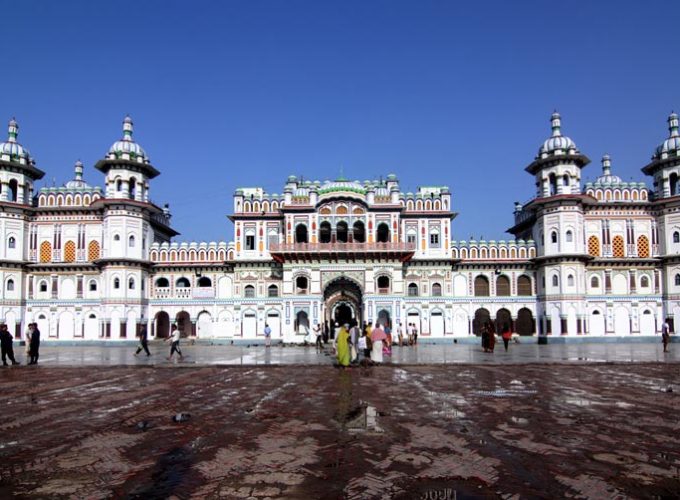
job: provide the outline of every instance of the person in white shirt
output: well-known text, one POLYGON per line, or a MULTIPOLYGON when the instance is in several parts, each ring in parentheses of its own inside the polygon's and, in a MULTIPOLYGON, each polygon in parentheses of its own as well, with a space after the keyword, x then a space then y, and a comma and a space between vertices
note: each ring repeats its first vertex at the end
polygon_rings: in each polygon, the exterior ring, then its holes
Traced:
POLYGON ((173 324, 171 330, 171 336, 165 342, 171 342, 171 348, 170 355, 169 359, 172 359, 175 352, 182 358, 183 356, 179 346, 181 336, 180 332, 175 324, 173 324))
POLYGON ((271 344, 271 329, 267 323, 265 323, 264 333, 265 339, 265 346, 270 348, 271 344))

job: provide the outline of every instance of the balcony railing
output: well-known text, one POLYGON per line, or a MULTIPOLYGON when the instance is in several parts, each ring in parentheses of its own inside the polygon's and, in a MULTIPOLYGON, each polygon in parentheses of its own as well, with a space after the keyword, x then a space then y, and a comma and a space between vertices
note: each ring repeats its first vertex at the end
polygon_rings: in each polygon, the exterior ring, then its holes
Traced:
POLYGON ((297 252, 308 253, 329 252, 373 252, 377 251, 394 252, 406 252, 415 251, 416 247, 415 243, 399 242, 393 242, 381 243, 383 242, 370 243, 350 242, 352 243, 340 242, 333 243, 274 243, 270 244, 270 253, 297 252))

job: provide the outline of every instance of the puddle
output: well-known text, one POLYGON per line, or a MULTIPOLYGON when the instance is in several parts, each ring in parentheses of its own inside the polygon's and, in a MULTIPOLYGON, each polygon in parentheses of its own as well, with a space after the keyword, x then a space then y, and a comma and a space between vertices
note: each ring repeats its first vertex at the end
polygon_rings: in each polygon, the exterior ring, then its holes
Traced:
POLYGON ((354 409, 347 414, 345 422, 345 427, 350 433, 371 432, 381 433, 385 430, 379 425, 378 421, 379 413, 374 406, 364 403, 359 403, 361 405, 354 409))

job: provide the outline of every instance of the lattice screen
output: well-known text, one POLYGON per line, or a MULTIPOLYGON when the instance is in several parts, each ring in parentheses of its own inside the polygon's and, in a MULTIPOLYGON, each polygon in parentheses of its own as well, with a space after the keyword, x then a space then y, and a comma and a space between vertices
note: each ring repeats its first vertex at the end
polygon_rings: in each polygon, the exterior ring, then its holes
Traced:
POLYGON ((615 236, 612 241, 612 251, 614 257, 621 258, 625 256, 625 248, 624 241, 622 236, 615 236))
POLYGON ((600 245, 599 240, 597 236, 590 236, 588 240, 588 251, 589 255, 596 257, 600 257, 600 245))
POLYGON ((92 261, 96 260, 100 258, 100 247, 98 241, 93 240, 89 242, 88 247, 88 261, 92 261))
POLYGON ((40 262, 44 263, 51 262, 52 258, 52 248, 50 242, 46 241, 43 241, 40 246, 40 262))
POLYGON ((64 254, 63 258, 64 262, 75 262, 76 258, 76 252, 75 243, 72 241, 66 241, 64 248, 64 254))
POLYGON ((638 239, 637 246, 637 250, 639 258, 648 258, 650 255, 650 251, 649 240, 645 235, 641 235, 638 239))

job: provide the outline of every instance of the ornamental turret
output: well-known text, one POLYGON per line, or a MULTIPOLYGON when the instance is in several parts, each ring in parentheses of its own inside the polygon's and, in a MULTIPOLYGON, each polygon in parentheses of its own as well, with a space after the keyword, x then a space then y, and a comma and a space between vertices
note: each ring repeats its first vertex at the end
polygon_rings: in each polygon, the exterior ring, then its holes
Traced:
POLYGON ((8 139, 4 142, 0 142, 0 201, 30 205, 33 197, 33 181, 43 178, 44 172, 35 167, 35 162, 27 149, 18 142, 19 125, 13 117, 8 124, 8 139))
POLYGON ((143 148, 133 140, 133 122, 130 116, 126 116, 123 122, 123 137, 111 145, 105 158, 97 163, 95 167, 106 174, 105 184, 106 188, 106 198, 121 199, 130 199, 142 202, 149 202, 148 196, 149 180, 159 175, 159 171, 152 166, 148 156, 143 148))
POLYGON ((680 187, 678 181, 680 174, 680 136, 678 115, 672 111, 667 120, 668 124, 669 136, 655 149, 650 163, 641 169, 645 174, 654 176, 654 188, 656 198, 666 198, 680 194, 680 187))
POLYGON ((544 141, 532 163, 525 170, 535 176, 537 190, 536 197, 540 198, 558 195, 570 195, 580 193, 580 170, 591 161, 581 154, 573 140, 562 133, 561 116, 556 110, 551 116, 551 136, 544 141))

